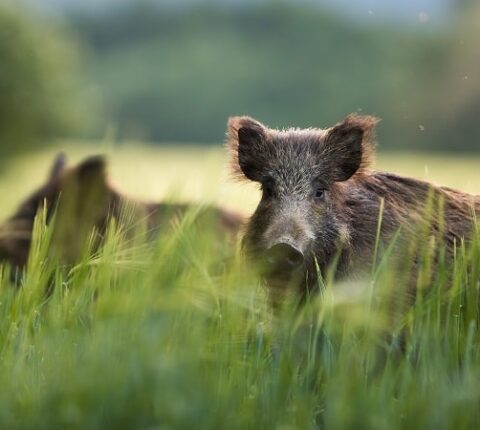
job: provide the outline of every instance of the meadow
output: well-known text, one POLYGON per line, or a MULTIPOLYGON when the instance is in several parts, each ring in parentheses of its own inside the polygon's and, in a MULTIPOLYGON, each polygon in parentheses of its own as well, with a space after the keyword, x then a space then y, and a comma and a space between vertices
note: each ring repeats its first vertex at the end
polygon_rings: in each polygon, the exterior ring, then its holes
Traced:
MULTIPOLYGON (((436 271, 432 272, 432 243, 419 240, 420 257, 419 296, 414 306, 403 313, 391 306, 402 302, 407 275, 391 270, 386 257, 372 256, 373 266, 370 278, 335 285, 328 273, 322 275, 321 292, 300 306, 293 297, 274 313, 260 281, 247 268, 238 249, 232 251, 224 244, 212 246, 212 237, 195 227, 195 212, 178 221, 153 244, 146 244, 141 235, 127 238, 120 225, 111 224, 104 247, 94 252, 88 250, 74 268, 55 266, 47 259, 51 231, 39 213, 31 256, 19 290, 11 285, 8 267, 0 271, 0 429, 97 429, 116 428, 139 429, 306 429, 313 428, 340 429, 468 429, 480 427, 480 337, 479 333, 480 237, 470 245, 460 246, 452 264, 441 259, 436 271)), ((142 199, 173 199, 212 202, 250 214, 260 194, 253 184, 238 184, 228 178, 226 154, 221 148, 121 146, 70 143, 64 146, 73 163, 88 154, 103 152, 109 156, 112 182, 130 195, 142 199)), ((380 153, 376 167, 480 193, 479 157, 430 154, 380 153)), ((26 155, 5 165, 0 184, 3 198, 0 215, 4 219, 25 196, 44 180, 56 149, 26 155)))

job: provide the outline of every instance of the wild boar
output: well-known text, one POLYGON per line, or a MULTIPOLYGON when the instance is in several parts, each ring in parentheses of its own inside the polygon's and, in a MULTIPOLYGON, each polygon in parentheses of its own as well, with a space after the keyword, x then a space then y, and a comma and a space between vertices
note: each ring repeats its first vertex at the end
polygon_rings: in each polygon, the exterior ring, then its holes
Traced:
MULTIPOLYGON (((143 202, 127 197, 110 185, 107 179, 105 158, 98 156, 90 157, 76 166, 67 168, 65 155, 59 155, 53 165, 47 182, 22 203, 16 213, 0 227, 0 260, 8 262, 16 268, 21 268, 26 264, 30 248, 35 217, 39 210, 45 210, 47 223, 49 224, 55 212, 55 222, 52 241, 55 253, 63 263, 71 264, 76 262, 80 256, 93 229, 97 230, 100 241, 111 218, 120 219, 123 211, 127 206, 132 214, 133 222, 145 221, 151 239, 168 227, 172 218, 182 216, 195 206, 188 204, 176 204, 164 202, 143 202)), ((240 228, 244 218, 237 213, 214 207, 201 208, 195 222, 210 223, 221 240, 233 240, 240 228)))
POLYGON ((258 121, 246 116, 229 118, 226 141, 231 154, 231 167, 235 176, 260 183, 262 194, 260 202, 247 224, 243 242, 248 255, 262 262, 266 280, 272 291, 281 291, 293 283, 303 294, 318 286, 318 268, 321 274, 333 267, 335 278, 342 279, 357 275, 370 267, 378 242, 387 245, 395 235, 404 244, 418 233, 424 223, 428 206, 435 208, 429 222, 429 234, 439 234, 450 253, 461 241, 471 239, 476 216, 480 215, 480 197, 474 196, 423 181, 372 170, 371 166, 375 148, 375 128, 378 121, 375 117, 352 114, 331 128, 323 129, 318 128, 277 130, 269 128, 258 121))

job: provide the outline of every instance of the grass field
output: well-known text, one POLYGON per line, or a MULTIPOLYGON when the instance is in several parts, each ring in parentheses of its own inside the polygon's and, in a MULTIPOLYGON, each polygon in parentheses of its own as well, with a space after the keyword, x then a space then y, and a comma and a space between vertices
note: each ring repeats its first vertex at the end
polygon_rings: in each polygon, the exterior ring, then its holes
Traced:
MULTIPOLYGON (((256 186, 247 182, 239 183, 231 180, 228 173, 226 151, 220 147, 170 146, 160 149, 149 146, 122 145, 114 147, 108 144, 79 144, 62 145, 72 164, 89 155, 106 154, 110 163, 110 172, 113 183, 120 189, 135 197, 154 200, 170 196, 183 200, 193 201, 209 201, 240 210, 248 214, 255 208, 259 195, 256 186)), ((419 153, 414 154, 398 152, 381 154, 377 157, 376 168, 430 180, 438 184, 451 186, 473 193, 480 193, 480 176, 478 172, 480 164, 480 156, 419 153)), ((22 157, 4 167, 1 185, 2 189, 3 203, 0 209, 0 217, 5 217, 13 210, 23 196, 27 194, 43 181, 55 156, 60 150, 52 149, 22 157)))
MULTIPOLYGON (((314 429, 471 429, 480 427, 480 345, 479 324, 480 238, 469 248, 460 248, 453 265, 441 261, 435 273, 430 273, 432 253, 428 242, 421 242, 420 277, 423 289, 415 306, 404 313, 392 311, 392 303, 401 303, 407 276, 391 271, 381 258, 374 267, 371 278, 336 286, 326 278, 322 295, 311 299, 299 310, 290 302, 274 315, 262 288, 237 254, 227 261, 187 217, 151 246, 140 239, 126 241, 122 231, 112 226, 102 251, 86 256, 73 268, 54 267, 45 259, 51 232, 39 219, 32 255, 20 291, 11 287, 7 268, 0 273, 0 429, 314 429), (406 335, 404 351, 395 341, 400 333, 406 335), (53 282, 53 293, 47 298, 44 289, 53 282)), ((224 153, 217 149, 156 149, 141 147, 100 148, 72 146, 69 151, 73 162, 92 152, 110 153, 112 179, 120 189, 140 198, 158 199, 169 195, 183 200, 211 201, 250 213, 255 205, 259 192, 250 184, 234 184, 226 178, 224 153)), ((386 154, 379 157, 377 167, 480 193, 479 158, 416 154, 386 154)), ((3 218, 44 178, 55 150, 31 155, 7 165, 0 184, 4 198, 0 211, 3 218)))

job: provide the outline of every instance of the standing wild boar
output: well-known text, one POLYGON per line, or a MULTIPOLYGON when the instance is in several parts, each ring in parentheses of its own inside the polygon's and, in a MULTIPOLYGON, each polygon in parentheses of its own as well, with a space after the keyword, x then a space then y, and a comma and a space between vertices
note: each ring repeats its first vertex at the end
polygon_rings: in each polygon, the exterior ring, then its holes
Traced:
MULTIPOLYGON (((16 213, 0 226, 0 261, 5 261, 19 269, 26 264, 31 244, 35 216, 43 207, 46 212, 46 222, 50 222, 55 212, 55 221, 51 246, 53 255, 65 263, 75 263, 80 257, 93 229, 97 231, 97 241, 101 240, 110 218, 121 220, 123 213, 127 207, 133 225, 144 222, 150 237, 156 237, 160 231, 164 231, 175 217, 182 216, 194 207, 194 205, 159 202, 141 202, 123 195, 108 183, 104 158, 99 156, 91 157, 73 167, 67 167, 65 157, 61 154, 54 162, 47 182, 22 203, 16 213)), ((202 208, 194 221, 212 229, 220 240, 228 240, 234 238, 242 223, 242 218, 239 214, 215 207, 202 208)))
POLYGON ((377 118, 352 114, 330 129, 295 129, 279 130, 271 129, 249 117, 231 117, 228 123, 227 143, 232 155, 232 167, 235 174, 261 184, 262 198, 247 226, 244 242, 248 254, 263 262, 267 282, 274 292, 290 283, 299 284, 302 293, 316 286, 317 263, 321 272, 334 266, 336 279, 357 274, 371 265, 376 246, 378 228, 380 243, 387 244, 394 236, 403 239, 414 237, 425 219, 426 210, 429 205, 438 211, 430 218, 430 234, 441 233, 442 240, 451 252, 460 241, 471 238, 476 214, 480 214, 480 198, 447 188, 435 186, 427 182, 371 170, 371 164, 374 151, 374 134, 377 118))

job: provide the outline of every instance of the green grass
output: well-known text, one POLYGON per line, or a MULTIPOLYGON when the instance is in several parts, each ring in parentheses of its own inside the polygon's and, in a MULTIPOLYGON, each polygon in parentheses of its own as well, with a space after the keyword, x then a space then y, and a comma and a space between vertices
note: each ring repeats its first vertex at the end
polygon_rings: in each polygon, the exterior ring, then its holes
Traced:
MULTIPOLYGON (((480 347, 479 324, 480 238, 470 247, 460 247, 452 266, 441 259, 435 273, 430 273, 432 255, 441 254, 441 247, 432 247, 430 242, 421 240, 419 298, 412 308, 401 312, 407 274, 393 271, 380 253, 371 278, 335 285, 326 278, 321 293, 299 308, 292 297, 274 314, 262 287, 236 252, 228 259, 229 249, 213 241, 208 232, 196 230, 192 213, 152 244, 145 243, 140 233, 133 238, 112 224, 103 249, 89 253, 73 268, 55 266, 47 257, 51 230, 38 219, 33 250, 21 289, 17 290, 10 285, 8 269, 2 269, 0 287, 0 429, 100 429, 113 428, 146 429, 190 428, 221 429, 305 429, 312 428, 395 429, 399 428, 470 429, 480 426, 480 347), (49 285, 53 293, 44 294, 49 285)), ((184 177, 188 193, 191 184, 202 182, 196 174, 186 177, 188 166, 197 163, 196 153, 171 155, 170 162, 160 153, 156 154, 164 167, 185 157, 184 177)), ((221 172, 224 159, 214 151, 203 159, 203 179, 221 172)), ((142 159, 147 167, 155 163, 152 155, 129 154, 123 165, 142 159)), ((121 151, 114 157, 113 174, 120 178, 121 151)), ((209 196, 223 202, 218 185, 209 196)), ((469 174, 467 160, 461 169, 467 181, 469 174)), ((158 174, 146 168, 141 178, 158 174)), ((395 164, 401 160, 398 156, 382 162, 395 164)), ((20 163, 39 165, 40 161, 25 160, 20 163)), ((228 188, 229 203, 234 188, 228 188)), ((7 178, 4 187, 14 186, 7 178)))

